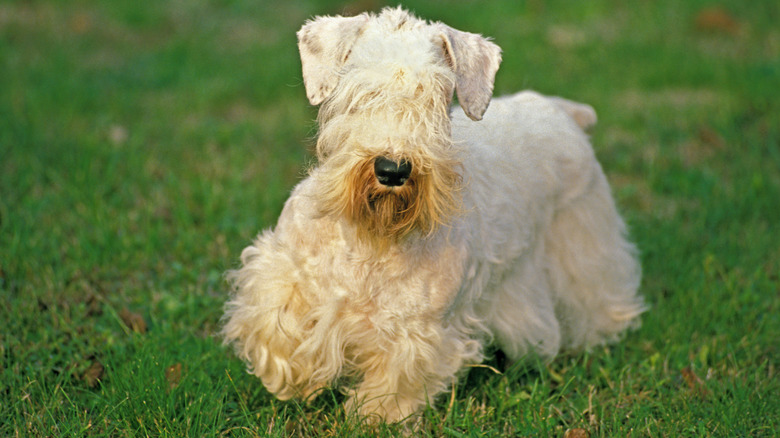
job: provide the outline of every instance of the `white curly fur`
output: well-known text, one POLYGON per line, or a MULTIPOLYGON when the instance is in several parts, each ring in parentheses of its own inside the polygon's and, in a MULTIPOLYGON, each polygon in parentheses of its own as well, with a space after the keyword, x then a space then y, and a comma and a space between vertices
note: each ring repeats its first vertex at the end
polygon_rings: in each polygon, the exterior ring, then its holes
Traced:
POLYGON ((312 104, 320 104, 319 165, 293 190, 274 230, 266 230, 241 254, 241 268, 228 274, 234 291, 226 307, 223 334, 267 388, 279 398, 306 397, 348 375, 350 379, 348 409, 389 422, 409 417, 447 388, 465 366, 481 362, 485 345, 494 342, 514 361, 531 352, 550 359, 562 349, 581 349, 614 339, 628 327, 636 326, 644 305, 637 291, 641 275, 635 252, 583 128, 596 122, 595 112, 587 105, 527 92, 494 100, 486 112, 501 54, 498 46, 481 37, 417 19, 401 9, 384 9, 381 14, 352 17, 320 17, 304 25, 298 34, 307 94, 312 104), (404 187, 388 188, 376 183, 370 164, 377 156, 412 162, 413 173, 404 187), (454 91, 463 109, 448 107, 454 91))

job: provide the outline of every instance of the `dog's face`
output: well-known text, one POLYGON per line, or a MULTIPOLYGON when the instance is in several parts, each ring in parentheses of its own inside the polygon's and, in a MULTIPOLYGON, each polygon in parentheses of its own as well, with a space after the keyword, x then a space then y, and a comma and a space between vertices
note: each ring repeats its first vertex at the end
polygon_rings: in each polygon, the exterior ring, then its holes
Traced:
POLYGON ((448 108, 455 90, 466 115, 479 121, 491 98, 494 78, 500 62, 500 48, 480 36, 458 31, 439 23, 431 24, 416 18, 400 9, 384 9, 379 16, 364 14, 354 17, 320 17, 306 24, 298 33, 304 82, 309 100, 313 105, 322 104, 319 115, 320 129, 316 151, 321 166, 315 170, 320 193, 317 201, 324 214, 340 214, 358 226, 360 236, 374 242, 396 241, 416 230, 424 234, 431 233, 459 209, 458 190, 461 184, 458 159, 452 147, 448 108))

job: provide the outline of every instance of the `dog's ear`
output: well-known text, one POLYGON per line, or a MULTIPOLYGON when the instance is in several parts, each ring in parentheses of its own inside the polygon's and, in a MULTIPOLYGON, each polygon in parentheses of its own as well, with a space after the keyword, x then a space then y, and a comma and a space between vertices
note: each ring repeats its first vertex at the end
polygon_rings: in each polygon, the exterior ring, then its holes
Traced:
POLYGON ((366 13, 352 17, 318 17, 308 22, 297 32, 298 44, 302 65, 303 79, 308 99, 312 105, 317 105, 323 102, 331 93, 339 81, 339 70, 344 64, 350 53, 352 46, 362 32, 364 26, 369 17, 366 13))
POLYGON ((439 24, 442 29, 441 35, 443 52, 447 62, 456 74, 456 92, 460 104, 467 116, 474 120, 480 120, 487 108, 492 95, 495 76, 501 61, 501 48, 480 35, 457 30, 443 24, 439 24))

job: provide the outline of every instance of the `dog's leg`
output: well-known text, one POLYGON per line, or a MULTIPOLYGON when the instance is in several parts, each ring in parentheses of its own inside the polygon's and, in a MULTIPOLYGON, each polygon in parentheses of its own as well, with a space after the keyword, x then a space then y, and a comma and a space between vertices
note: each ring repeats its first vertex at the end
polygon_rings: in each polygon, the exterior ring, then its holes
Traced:
POLYGON ((352 393, 346 404, 346 410, 355 412, 371 421, 395 422, 408 419, 428 403, 432 403, 435 396, 447 390, 466 361, 474 361, 475 353, 474 340, 460 337, 451 330, 442 330, 440 325, 431 324, 420 331, 390 340, 381 347, 363 355, 358 366, 363 374, 363 380, 352 393))
POLYGON ((347 410, 357 412, 361 417, 365 417, 370 422, 384 421, 389 422, 396 422, 404 419, 417 411, 426 401, 426 394, 418 386, 417 382, 413 382, 397 368, 400 364, 394 364, 395 368, 388 365, 384 359, 379 357, 375 358, 377 364, 376 368, 366 372, 361 383, 352 393, 345 406, 347 410), (388 368, 383 368, 383 363, 388 368))
POLYGON ((555 215, 546 236, 547 262, 551 286, 558 300, 556 308, 563 332, 563 347, 574 348, 586 347, 612 340, 625 329, 635 324, 638 315, 645 310, 641 297, 637 295, 641 274, 635 248, 626 238, 626 228, 616 209, 605 176, 595 159, 588 183, 583 191, 564 205, 555 215))
POLYGON ((235 292, 225 308, 225 324, 222 331, 225 341, 233 344, 238 355, 247 363, 252 374, 260 378, 268 390, 283 400, 295 397, 308 397, 330 383, 341 369, 340 355, 331 353, 340 349, 339 342, 329 332, 330 322, 337 314, 333 306, 316 305, 310 293, 305 293, 299 269, 284 245, 279 243, 277 234, 266 232, 254 244, 243 251, 241 269, 230 272, 229 277, 235 292))
POLYGON ((512 270, 505 275, 501 284, 497 286, 488 307, 480 312, 487 316, 488 324, 497 344, 511 361, 515 361, 532 352, 545 359, 550 359, 556 355, 560 346, 560 331, 554 308, 554 299, 549 292, 549 286, 543 262, 543 243, 537 242, 535 248, 516 261, 512 270))

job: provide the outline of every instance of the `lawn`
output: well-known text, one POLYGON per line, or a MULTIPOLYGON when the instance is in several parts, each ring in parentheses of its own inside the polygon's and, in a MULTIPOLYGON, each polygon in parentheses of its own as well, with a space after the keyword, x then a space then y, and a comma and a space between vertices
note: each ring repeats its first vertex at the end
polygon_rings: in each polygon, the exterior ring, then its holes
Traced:
MULTIPOLYGON (((378 10, 382 2, 208 0, 139 2, 132 0, 5 0, 0 3, 0 407, 0 436, 393 436, 403 431, 397 426, 366 427, 340 411, 341 394, 326 393, 310 405, 275 400, 216 337, 227 289, 222 273, 236 266, 241 249, 262 229, 273 225, 289 192, 311 163, 316 111, 305 99, 294 32, 312 15, 378 10)), ((642 292, 651 306, 640 327, 617 345, 562 356, 550 364, 526 363, 508 367, 497 357, 470 371, 451 393, 426 411, 417 433, 422 436, 563 436, 569 429, 582 429, 592 436, 776 436, 780 427, 780 27, 780 3, 770 0, 676 1, 448 1, 403 3, 421 16, 490 36, 504 49, 504 61, 496 79, 496 95, 527 88, 591 103, 600 115, 591 139, 641 253, 644 270, 642 292)))

